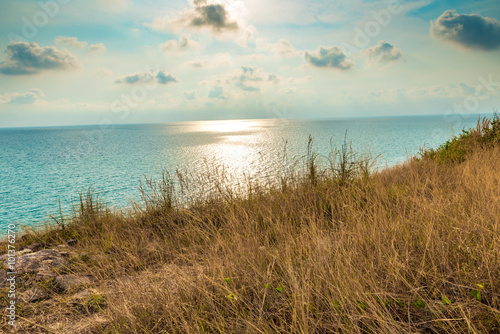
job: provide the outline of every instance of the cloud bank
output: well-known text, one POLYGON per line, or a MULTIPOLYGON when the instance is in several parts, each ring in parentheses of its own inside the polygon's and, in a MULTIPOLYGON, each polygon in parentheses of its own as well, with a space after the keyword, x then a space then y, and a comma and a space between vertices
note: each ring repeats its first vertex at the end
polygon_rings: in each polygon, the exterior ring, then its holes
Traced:
POLYGON ((500 48, 500 22, 494 18, 484 17, 478 14, 459 14, 454 10, 447 10, 434 21, 431 21, 430 33, 434 38, 451 42, 470 49, 478 49, 486 51, 496 50, 500 48))

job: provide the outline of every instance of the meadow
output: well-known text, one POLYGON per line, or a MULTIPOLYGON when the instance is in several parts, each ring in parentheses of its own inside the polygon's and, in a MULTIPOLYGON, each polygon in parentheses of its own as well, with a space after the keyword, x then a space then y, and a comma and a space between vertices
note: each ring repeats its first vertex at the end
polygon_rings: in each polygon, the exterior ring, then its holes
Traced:
MULTIPOLYGON (((352 151, 347 140, 326 158, 314 153, 314 141, 310 140, 308 154, 285 173, 264 184, 248 180, 241 191, 225 183, 223 174, 200 175, 166 174, 162 180, 146 179, 143 183, 143 200, 127 210, 110 210, 91 189, 81 195, 80 204, 70 216, 55 215, 45 229, 26 230, 17 245, 29 245, 40 241, 49 249, 70 239, 77 240, 69 246, 70 259, 63 272, 94 277, 92 283, 64 292, 59 291, 50 279, 40 280, 21 277, 20 291, 35 286, 47 292, 48 299, 18 305, 19 323, 15 332, 23 333, 395 333, 500 333, 500 167, 500 118, 496 115, 491 119, 480 120, 476 128, 465 131, 435 150, 422 150, 420 154, 395 167, 379 170, 373 169, 373 161, 352 151), (190 184, 207 181, 211 190, 189 197, 190 184), (70 302, 71 296, 85 288, 93 292, 78 304, 70 302)), ((10 331, 6 316, 2 312, 0 329, 10 331)), ((0 249, 8 249, 4 241, 0 249)), ((7 300, 2 297, 3 310, 7 300)))

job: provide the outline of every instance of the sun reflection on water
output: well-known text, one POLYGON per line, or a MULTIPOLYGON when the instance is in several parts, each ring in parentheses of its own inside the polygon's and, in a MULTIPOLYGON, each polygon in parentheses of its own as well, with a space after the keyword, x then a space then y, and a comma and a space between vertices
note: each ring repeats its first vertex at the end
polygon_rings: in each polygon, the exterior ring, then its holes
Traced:
POLYGON ((272 160, 268 147, 271 143, 267 134, 263 129, 270 120, 225 120, 222 121, 192 122, 186 130, 194 135, 199 136, 200 140, 196 146, 191 147, 189 151, 190 161, 195 161, 190 168, 191 173, 208 174, 212 168, 219 168, 224 171, 224 178, 228 184, 233 185, 239 184, 244 185, 250 178, 254 183, 267 175, 268 169, 273 167, 272 160), (205 135, 207 140, 203 142, 205 135))

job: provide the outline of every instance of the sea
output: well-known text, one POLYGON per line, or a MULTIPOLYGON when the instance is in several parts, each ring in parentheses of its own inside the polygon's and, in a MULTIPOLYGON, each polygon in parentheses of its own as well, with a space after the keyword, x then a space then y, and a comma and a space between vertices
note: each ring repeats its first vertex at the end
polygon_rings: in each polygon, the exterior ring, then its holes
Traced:
MULTIPOLYGON (((70 215, 81 194, 91 190, 112 209, 124 210, 141 201, 140 185, 148 180, 161 180, 164 173, 176 174, 176 170, 189 174, 222 173, 231 175, 229 183, 243 180, 269 180, 281 175, 293 164, 300 167, 308 153, 309 136, 313 139, 310 148, 324 163, 335 149, 346 143, 360 156, 370 156, 376 169, 394 166, 417 154, 424 148, 435 148, 463 130, 475 126, 479 117, 492 115, 439 115, 435 116, 419 116, 333 119, 321 120, 285 120, 279 119, 204 121, 162 124, 141 124, 14 128, 0 128, 0 236, 6 234, 8 224, 13 224, 19 229, 30 227, 39 228, 48 222, 56 222, 50 216, 70 215)), ((198 178, 198 183, 203 183, 203 178, 198 178)))

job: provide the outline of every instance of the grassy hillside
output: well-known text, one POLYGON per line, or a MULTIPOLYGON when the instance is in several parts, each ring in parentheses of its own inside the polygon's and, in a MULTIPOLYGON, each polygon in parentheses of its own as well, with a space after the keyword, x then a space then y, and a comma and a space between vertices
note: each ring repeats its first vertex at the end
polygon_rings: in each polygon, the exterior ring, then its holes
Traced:
MULTIPOLYGON (((429 150, 399 166, 371 173, 367 160, 360 161, 344 146, 330 158, 331 165, 321 165, 313 152, 307 156, 304 173, 290 172, 275 186, 252 185, 250 193, 241 196, 221 184, 204 197, 185 205, 179 203, 181 189, 173 186, 182 183, 184 191, 189 182, 180 175, 156 183, 151 181, 144 193, 144 201, 128 212, 111 212, 89 191, 72 218, 58 219, 59 224, 44 231, 31 231, 22 238, 25 245, 39 240, 55 246, 70 238, 78 239, 67 270, 79 274, 91 274, 97 279, 91 286, 97 290, 83 309, 68 303, 68 295, 53 289, 46 281, 36 283, 50 294, 51 299, 35 304, 26 303, 18 310, 27 321, 20 321, 19 332, 65 333, 66 324, 97 315, 106 320, 93 324, 96 333, 500 333, 500 120, 496 118, 478 123, 478 128, 467 131, 435 150, 429 150)), ((2 313, 2 328, 9 329, 2 313)))

